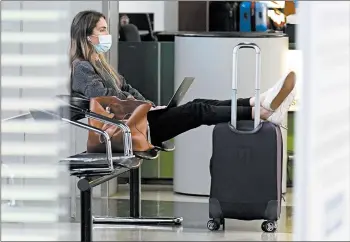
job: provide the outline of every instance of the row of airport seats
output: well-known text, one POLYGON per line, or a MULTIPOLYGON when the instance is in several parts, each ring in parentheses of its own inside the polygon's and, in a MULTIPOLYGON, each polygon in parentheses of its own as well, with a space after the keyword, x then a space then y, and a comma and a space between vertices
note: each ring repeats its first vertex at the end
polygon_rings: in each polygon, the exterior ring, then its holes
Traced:
MULTIPOLYGON (((70 175, 79 178, 77 186, 80 191, 80 218, 81 228, 80 230, 82 242, 89 242, 93 241, 93 224, 113 224, 136 225, 145 225, 178 226, 182 224, 183 217, 156 217, 150 218, 141 216, 141 191, 140 170, 143 160, 153 160, 158 158, 160 151, 171 152, 176 148, 171 143, 165 142, 161 146, 145 152, 134 152, 132 148, 131 133, 129 128, 121 121, 115 119, 111 119, 95 113, 89 110, 89 99, 77 93, 70 95, 62 95, 57 97, 61 104, 60 108, 57 112, 44 110, 32 110, 28 113, 5 120, 12 121, 15 119, 25 119, 32 118, 37 121, 48 120, 59 120, 89 131, 93 131, 102 135, 105 139, 106 149, 106 153, 89 153, 85 152, 62 159, 59 164, 69 166, 70 175), (92 192, 93 188, 109 181, 129 171, 130 200, 129 203, 130 213, 130 217, 105 217, 93 216, 92 211, 92 192), (110 138, 107 132, 103 131, 80 121, 85 118, 94 119, 104 123, 114 125, 118 127, 123 131, 124 149, 124 153, 113 153, 112 151, 110 138)), ((75 194, 70 195, 75 198, 75 194)))

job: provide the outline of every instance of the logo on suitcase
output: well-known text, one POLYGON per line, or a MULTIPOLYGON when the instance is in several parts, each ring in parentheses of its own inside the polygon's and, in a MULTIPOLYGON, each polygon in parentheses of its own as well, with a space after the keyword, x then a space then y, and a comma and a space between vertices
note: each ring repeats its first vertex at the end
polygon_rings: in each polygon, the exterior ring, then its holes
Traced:
POLYGON ((239 147, 236 152, 236 160, 241 163, 248 163, 251 158, 251 152, 250 148, 246 147, 239 147))

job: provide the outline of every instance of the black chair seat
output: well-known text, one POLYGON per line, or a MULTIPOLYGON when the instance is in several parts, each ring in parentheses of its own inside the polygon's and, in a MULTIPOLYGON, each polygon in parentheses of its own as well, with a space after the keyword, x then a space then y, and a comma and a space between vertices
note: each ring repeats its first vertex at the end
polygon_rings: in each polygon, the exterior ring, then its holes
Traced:
MULTIPOLYGON (((106 154, 102 153, 82 153, 80 154, 74 155, 64 159, 60 162, 67 162, 70 170, 81 169, 95 169, 108 168, 109 166, 106 156, 106 154)), ((130 169, 138 168, 142 164, 142 160, 136 156, 132 158, 126 157, 122 154, 116 153, 118 154, 113 154, 113 163, 115 167, 124 167, 130 169)))

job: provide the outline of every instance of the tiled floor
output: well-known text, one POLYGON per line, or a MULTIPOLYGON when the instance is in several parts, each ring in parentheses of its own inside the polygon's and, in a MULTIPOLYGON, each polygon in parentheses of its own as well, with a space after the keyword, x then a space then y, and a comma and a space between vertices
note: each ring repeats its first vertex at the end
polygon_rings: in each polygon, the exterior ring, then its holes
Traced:
MULTIPOLYGON (((171 187, 148 186, 142 188, 142 215, 147 217, 158 216, 182 216, 184 220, 182 227, 158 226, 138 226, 116 225, 94 225, 94 241, 186 241, 210 241, 214 240, 231 241, 288 241, 293 239, 291 234, 292 228, 291 220, 292 208, 290 205, 291 201, 291 191, 287 194, 285 203, 282 209, 281 218, 278 223, 278 232, 274 234, 267 234, 263 233, 260 227, 262 221, 248 221, 226 220, 226 230, 213 232, 209 231, 206 226, 208 219, 208 198, 187 196, 175 194, 171 191, 171 187)), ((93 199, 93 213, 97 216, 128 216, 129 205, 128 202, 128 191, 121 188, 117 195, 110 198, 93 199)), ((80 240, 79 207, 79 203, 77 199, 78 210, 76 215, 77 220, 72 223, 62 224, 63 232, 59 240, 66 241, 76 241, 80 240)), ((15 231, 15 225, 4 225, 8 232, 11 230, 15 231)), ((26 232, 22 228, 22 233, 26 232)))

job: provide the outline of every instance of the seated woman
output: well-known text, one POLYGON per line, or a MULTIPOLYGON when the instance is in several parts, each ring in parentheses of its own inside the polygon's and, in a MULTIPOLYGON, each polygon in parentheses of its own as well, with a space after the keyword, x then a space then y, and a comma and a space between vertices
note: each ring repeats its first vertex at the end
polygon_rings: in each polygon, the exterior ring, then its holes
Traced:
MULTIPOLYGON (((84 11, 77 14, 72 22, 71 29, 71 36, 70 59, 72 71, 72 80, 71 87, 73 92, 81 93, 89 98, 101 96, 114 96, 124 100, 130 98, 134 98, 138 100, 145 100, 145 98, 135 89, 129 85, 123 77, 116 73, 106 61, 103 54, 111 48, 113 38, 109 35, 106 21, 103 14, 95 11, 84 11)), ((154 106, 148 114, 148 121, 150 126, 152 143, 157 145, 187 131, 203 125, 213 125, 224 122, 229 122, 231 118, 231 100, 218 101, 218 100, 196 99, 181 106, 165 109, 165 106, 154 106)), ((283 120, 294 98, 295 92, 295 74, 291 71, 266 92, 261 94, 261 100, 255 100, 255 97, 239 99, 237 101, 237 120, 252 120, 254 117, 254 109, 255 101, 260 102, 261 108, 261 119, 269 121, 279 125, 283 120)))

